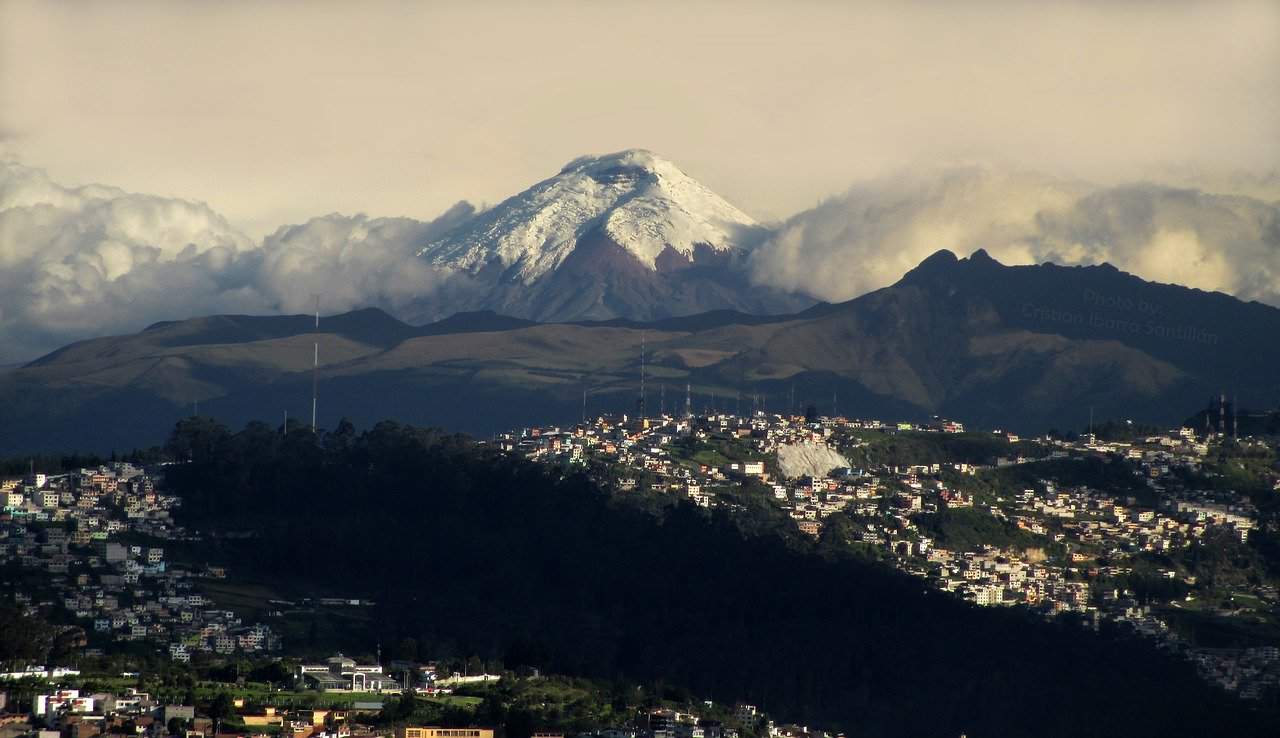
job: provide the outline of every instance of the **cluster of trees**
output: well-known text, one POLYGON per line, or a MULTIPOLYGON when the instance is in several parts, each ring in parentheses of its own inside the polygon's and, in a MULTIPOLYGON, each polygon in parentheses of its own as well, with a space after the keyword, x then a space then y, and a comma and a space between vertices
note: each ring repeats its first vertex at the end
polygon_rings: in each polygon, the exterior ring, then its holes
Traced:
POLYGON ((1046 539, 1026 532, 1008 520, 1000 520, 981 509, 944 507, 933 513, 924 513, 914 518, 922 533, 926 533, 942 547, 955 550, 970 551, 978 549, 982 543, 1004 548, 1014 549, 1045 546, 1046 539))
POLYGON ((369 595, 379 603, 375 627, 382 644, 414 638, 420 650, 449 650, 557 673, 649 683, 659 679, 720 700, 759 703, 780 719, 813 721, 867 736, 997 735, 1012 736, 1264 734, 1278 726, 1274 712, 1248 709, 1198 680, 1189 664, 1115 631, 1096 634, 1067 623, 1049 623, 1018 609, 977 609, 909 577, 820 545, 800 548, 771 530, 748 536, 723 508, 708 512, 687 504, 645 509, 611 500, 583 476, 554 473, 444 433, 383 422, 362 434, 347 426, 316 434, 251 425, 236 432, 197 419, 178 426, 168 448, 187 463, 168 468, 167 481, 184 499, 185 522, 202 528, 253 532, 253 538, 220 539, 234 572, 369 595))
MULTIPOLYGON (((593 680, 560 676, 518 677, 510 673, 496 682, 461 687, 450 697, 439 700, 408 695, 389 702, 374 723, 381 725, 409 723, 451 726, 478 725, 501 726, 506 738, 528 738, 535 732, 559 732, 574 735, 630 724, 643 725, 642 711, 656 707, 671 707, 684 711, 695 711, 708 718, 731 720, 723 704, 710 708, 698 702, 685 690, 657 684, 646 687, 621 681, 593 680)), ((755 736, 757 725, 743 726, 748 736, 755 736)))
POLYGON ((42 664, 51 654, 56 642, 57 629, 40 619, 29 617, 16 607, 0 604, 0 668, 19 668, 31 664, 42 664))
POLYGON ((1106 458, 1090 455, 1052 459, 1004 467, 995 471, 991 476, 992 485, 1003 494, 1014 494, 1024 489, 1044 490, 1041 480, 1051 480, 1061 487, 1086 487, 1107 492, 1122 498, 1132 497, 1140 504, 1151 506, 1158 504, 1158 497, 1139 473, 1135 473, 1135 466, 1122 457, 1115 455, 1106 458))
POLYGON ((854 466, 873 466, 879 464, 898 466, 952 462, 993 465, 999 457, 1025 456, 1038 456, 1048 453, 1041 443, 1033 441, 1019 441, 1011 444, 1006 436, 989 433, 959 433, 854 431, 836 439, 841 451, 854 466))

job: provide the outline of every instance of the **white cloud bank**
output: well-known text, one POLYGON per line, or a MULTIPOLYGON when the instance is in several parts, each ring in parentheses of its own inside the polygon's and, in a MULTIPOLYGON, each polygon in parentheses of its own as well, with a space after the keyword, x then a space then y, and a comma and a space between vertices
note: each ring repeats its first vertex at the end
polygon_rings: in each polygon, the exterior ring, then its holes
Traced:
MULTIPOLYGON (((65 187, 38 169, 0 160, 0 364, 25 361, 76 339, 137 330, 153 322, 216 313, 309 313, 319 293, 325 313, 375 305, 404 317, 444 316, 456 292, 471 289, 464 277, 436 271, 415 252, 476 212, 461 202, 433 221, 332 214, 280 229, 256 243, 203 203, 131 193, 104 186, 65 187)), ((751 256, 753 280, 830 301, 845 300, 892 283, 937 249, 947 248, 964 255, 982 247, 1004 263, 1112 264, 1148 279, 1210 289, 1280 306, 1280 202, 1148 183, 1106 187, 1023 172, 967 167, 867 182, 785 222, 751 256)))
POLYGON ((1066 265, 1108 263, 1147 279, 1223 292, 1280 306, 1280 203, 1147 183, 1102 187, 1023 172, 1007 172, 972 166, 925 174, 902 175, 862 184, 786 221, 752 257, 752 277, 756 283, 802 291, 827 301, 846 300, 892 283, 933 252, 944 247, 965 256, 982 247, 1006 265, 1053 262, 1066 265))
POLYGON ((285 227, 256 244, 203 203, 132 193, 97 185, 69 188, 51 181, 43 171, 12 162, 0 162, 0 363, 23 361, 73 340, 96 335, 134 331, 152 322, 213 313, 309 312, 316 294, 323 295, 322 309, 334 312, 373 304, 394 311, 431 292, 442 278, 414 256, 415 248, 473 213, 471 206, 461 202, 433 222, 334 215, 314 219, 302 225, 285 227))

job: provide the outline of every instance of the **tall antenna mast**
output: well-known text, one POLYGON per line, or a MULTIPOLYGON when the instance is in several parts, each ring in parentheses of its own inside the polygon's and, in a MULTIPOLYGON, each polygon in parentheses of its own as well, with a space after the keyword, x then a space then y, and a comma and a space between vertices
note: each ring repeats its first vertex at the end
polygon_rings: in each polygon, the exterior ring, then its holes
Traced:
POLYGON ((582 421, 585 425, 587 417, 587 389, 584 385, 582 395, 582 421))
POLYGON ((319 294, 315 294, 315 339, 313 345, 313 373, 311 426, 314 434, 317 429, 317 399, 318 377, 318 331, 320 314, 319 311, 319 294))
POLYGON ((839 416, 838 411, 838 393, 833 391, 833 397, 832 414, 833 418, 839 416))
POLYGON ((646 414, 645 399, 645 332, 642 330, 640 353, 640 407, 639 409, 641 418, 644 418, 646 414))
POLYGON ((665 383, 660 385, 660 416, 665 416, 665 383))
POLYGON ((1234 439, 1238 440, 1238 395, 1233 394, 1232 409, 1233 429, 1232 434, 1234 439))

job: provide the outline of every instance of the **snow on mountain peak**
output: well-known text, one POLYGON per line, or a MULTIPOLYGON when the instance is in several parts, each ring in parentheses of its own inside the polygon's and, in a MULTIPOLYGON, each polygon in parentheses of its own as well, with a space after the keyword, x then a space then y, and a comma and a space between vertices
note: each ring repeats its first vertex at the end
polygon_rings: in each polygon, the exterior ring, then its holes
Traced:
POLYGON ((636 148, 603 155, 594 156, 590 155, 581 156, 571 161, 561 169, 561 174, 576 172, 602 172, 618 169, 631 169, 643 172, 655 173, 660 169, 667 171, 678 170, 673 163, 660 157, 648 150, 636 148))
POLYGON ((519 279, 526 284, 559 266, 575 248, 580 238, 598 228, 652 270, 658 257, 668 247, 690 258, 699 243, 720 251, 735 248, 738 231, 756 226, 755 221, 663 158, 643 149, 630 149, 610 154, 575 158, 557 174, 508 199, 422 249, 420 255, 439 266, 476 272, 496 259, 505 268, 514 268, 519 279))

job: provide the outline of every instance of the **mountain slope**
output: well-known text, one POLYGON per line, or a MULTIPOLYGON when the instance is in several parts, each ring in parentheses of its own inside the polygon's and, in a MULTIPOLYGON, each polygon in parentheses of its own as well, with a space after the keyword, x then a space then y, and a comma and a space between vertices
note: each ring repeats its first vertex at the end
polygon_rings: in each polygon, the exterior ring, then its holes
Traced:
POLYGON ((587 233, 597 232, 613 241, 648 269, 658 269, 658 259, 667 248, 690 260, 699 245, 721 252, 733 248, 743 232, 757 227, 755 221, 670 163, 647 151, 635 149, 598 157, 579 157, 565 166, 560 173, 507 200, 423 249, 420 255, 441 266, 477 271, 496 259, 504 268, 513 269, 512 276, 527 284, 560 266, 587 233))
MULTIPOLYGON (((634 149, 596 157, 582 157, 569 163, 555 176, 537 184, 468 221, 420 250, 419 256, 438 269, 458 276, 469 288, 448 296, 448 309, 487 309, 535 321, 624 318, 647 320, 729 308, 752 312, 785 312, 813 304, 811 299, 767 288, 753 288, 744 269, 749 249, 765 235, 765 228, 672 164, 648 151, 634 149)), ((439 317, 442 304, 430 298, 419 305, 419 316, 439 317)))
MULTIPOLYGON (((320 422, 332 426, 342 415, 367 424, 387 417, 481 433, 534 423, 570 422, 581 417, 585 389, 588 412, 634 412, 638 398, 641 349, 646 356, 649 411, 680 407, 688 384, 696 408, 791 410, 812 402, 823 413, 906 418, 943 414, 972 424, 1028 431, 1083 427, 1091 414, 1176 424, 1221 391, 1237 395, 1245 408, 1266 409, 1280 397, 1279 355, 1280 310, 1218 294, 1151 283, 1109 267, 1003 266, 981 251, 966 259, 940 251, 892 286, 839 305, 821 305, 793 315, 762 317, 724 311, 646 323, 623 321, 539 324, 489 313, 464 314, 416 329, 373 310, 322 319, 320 330, 320 422)), ((217 316, 154 327, 135 335, 82 342, 0 375, 0 401, 13 421, 0 430, 0 445, 7 448, 75 448, 104 450, 155 441, 198 400, 201 411, 231 422, 310 413, 312 320, 306 316, 267 318, 217 316)))

